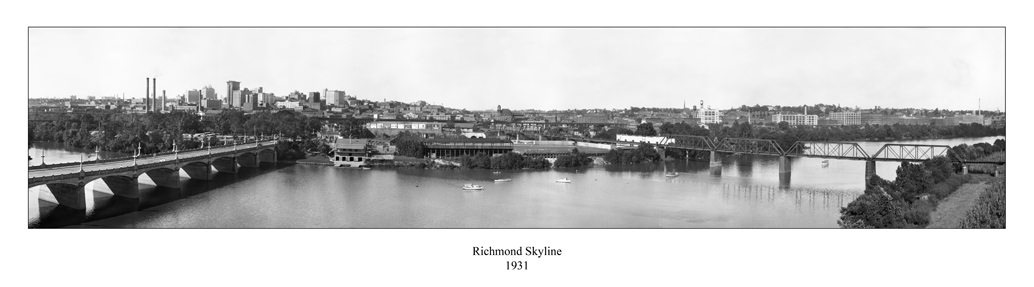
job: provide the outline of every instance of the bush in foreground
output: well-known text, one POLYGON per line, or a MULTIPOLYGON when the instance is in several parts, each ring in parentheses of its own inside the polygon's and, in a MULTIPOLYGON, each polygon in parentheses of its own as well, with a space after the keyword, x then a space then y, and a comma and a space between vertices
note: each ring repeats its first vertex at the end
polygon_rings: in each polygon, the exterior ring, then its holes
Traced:
POLYGON ((976 206, 968 212, 966 216, 959 225, 960 228, 1006 228, 1006 213, 1005 182, 1004 178, 995 181, 980 197, 976 206))

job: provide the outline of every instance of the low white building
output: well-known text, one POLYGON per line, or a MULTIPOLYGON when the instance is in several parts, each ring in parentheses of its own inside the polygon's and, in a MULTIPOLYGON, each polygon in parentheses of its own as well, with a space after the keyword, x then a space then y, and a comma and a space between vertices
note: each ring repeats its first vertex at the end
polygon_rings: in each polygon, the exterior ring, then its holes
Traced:
POLYGON ((805 125, 810 126, 814 126, 818 124, 818 115, 789 114, 791 115, 783 114, 772 115, 772 121, 777 124, 781 122, 787 122, 791 126, 805 125))
POLYGON ((699 109, 697 116, 699 118, 701 123, 706 124, 717 124, 722 123, 721 117, 721 113, 717 110, 713 109, 699 109))
POLYGON ((278 102, 277 101, 276 106, 282 108, 295 109, 299 109, 300 105, 300 102, 294 101, 281 101, 283 102, 278 102))

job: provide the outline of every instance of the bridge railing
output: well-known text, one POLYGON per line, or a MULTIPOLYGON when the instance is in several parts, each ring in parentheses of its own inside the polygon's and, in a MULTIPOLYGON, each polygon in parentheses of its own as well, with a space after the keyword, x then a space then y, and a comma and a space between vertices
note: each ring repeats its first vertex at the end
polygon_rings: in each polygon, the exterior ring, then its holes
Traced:
POLYGON ((73 173, 71 174, 65 174, 48 176, 36 177, 30 177, 28 181, 30 187, 31 186, 42 183, 69 179, 73 179, 78 178, 78 173, 73 173))
MULTIPOLYGON (((102 163, 116 161, 120 160, 97 161, 85 162, 83 168, 86 176, 90 176, 100 173, 110 173, 116 170, 123 169, 127 171, 132 170, 146 169, 169 164, 169 162, 177 161, 181 162, 190 160, 196 158, 200 158, 212 156, 220 156, 229 155, 245 151, 265 147, 260 145, 253 146, 245 146, 235 150, 229 150, 216 152, 209 154, 207 153, 192 157, 178 158, 180 159, 170 158, 165 158, 155 162, 129 165, 129 162, 134 158, 130 157, 119 158, 127 162, 127 164, 122 166, 105 169, 94 169, 86 170, 93 163, 102 163)), ((62 179, 71 178, 77 178, 79 174, 79 170, 65 174, 37 177, 29 177, 31 183, 33 179, 47 178, 50 180, 56 180, 50 178, 58 178, 62 179)), ((80 164, 77 162, 73 163, 58 165, 50 165, 34 168, 30 167, 30 171, 44 167, 49 168, 57 167, 74 166, 80 164)), ((193 151, 207 150, 208 149, 199 149, 186 150, 193 151)), ((143 158, 137 158, 138 161, 143 158)))
MULTIPOLYGON (((171 155, 175 155, 177 153, 182 153, 186 152, 207 150, 209 148, 202 148, 198 148, 173 151, 169 151, 153 154, 148 154, 137 157, 137 159, 152 158, 171 155)), ((113 158, 98 160, 82 161, 83 166, 94 164, 133 160, 134 156, 125 156, 123 157, 113 158)), ((64 167, 79 165, 81 162, 67 162, 63 163, 51 164, 43 165, 29 166, 27 170, 34 170, 47 168, 64 167)), ((257 146, 246 147, 245 145, 254 144, 257 142, 255 141, 250 141, 239 145, 244 147, 238 147, 242 149, 259 147, 257 146)), ((260 141, 257 143, 275 143, 277 140, 271 140, 269 141, 260 141)), ((223 148, 230 147, 230 145, 223 145, 216 148, 223 148)))

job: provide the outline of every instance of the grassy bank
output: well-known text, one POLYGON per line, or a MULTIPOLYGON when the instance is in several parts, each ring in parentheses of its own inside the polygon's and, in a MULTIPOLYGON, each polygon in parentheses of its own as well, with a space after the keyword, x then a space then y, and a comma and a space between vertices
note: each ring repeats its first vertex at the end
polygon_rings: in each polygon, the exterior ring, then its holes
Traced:
POLYGON ((1006 228, 1006 198, 1005 193, 1006 189, 1004 177, 993 180, 991 186, 986 189, 981 195, 977 202, 976 206, 967 213, 965 218, 959 224, 958 228, 1006 228))
POLYGON ((927 228, 956 228, 969 211, 975 206, 979 198, 983 192, 989 185, 983 181, 991 178, 986 175, 973 175, 973 180, 965 184, 947 198, 939 202, 936 209, 930 216, 931 221, 927 228))

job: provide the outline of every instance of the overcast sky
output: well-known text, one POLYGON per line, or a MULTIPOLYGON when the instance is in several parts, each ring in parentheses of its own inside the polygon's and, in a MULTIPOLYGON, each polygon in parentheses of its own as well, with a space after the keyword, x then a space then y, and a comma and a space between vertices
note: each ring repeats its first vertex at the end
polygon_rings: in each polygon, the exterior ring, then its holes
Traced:
POLYGON ((295 90, 305 92, 338 89, 360 98, 409 102, 421 100, 457 108, 494 109, 496 105, 514 109, 543 109, 657 107, 679 107, 704 104, 716 108, 755 104, 794 105, 822 103, 861 106, 975 109, 980 97, 986 110, 1004 109, 1004 29, 842 29, 636 28, 434 29, 430 28, 360 29, 353 28, 317 29, 33 29, 29 31, 30 97, 104 96, 125 94, 127 98, 144 97, 145 77, 158 77, 159 96, 163 89, 171 97, 211 84, 223 98, 228 80, 240 81, 243 88, 259 88, 282 97, 295 90))

